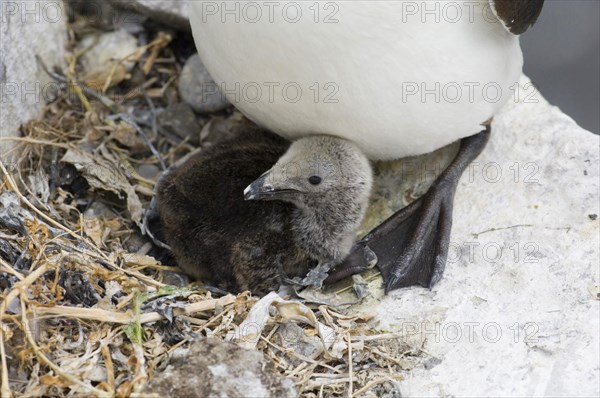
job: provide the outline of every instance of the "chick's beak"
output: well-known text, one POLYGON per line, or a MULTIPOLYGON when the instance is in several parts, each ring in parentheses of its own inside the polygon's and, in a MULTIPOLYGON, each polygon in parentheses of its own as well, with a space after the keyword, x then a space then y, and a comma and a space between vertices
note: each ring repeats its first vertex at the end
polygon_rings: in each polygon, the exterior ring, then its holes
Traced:
POLYGON ((244 200, 281 200, 285 201, 294 200, 300 193, 293 185, 288 182, 282 181, 275 183, 273 180, 273 173, 271 169, 262 175, 248 186, 244 191, 244 200))
POLYGON ((244 189, 244 200, 259 200, 263 199, 268 196, 272 196, 275 191, 272 185, 268 181, 271 172, 266 172, 244 189))

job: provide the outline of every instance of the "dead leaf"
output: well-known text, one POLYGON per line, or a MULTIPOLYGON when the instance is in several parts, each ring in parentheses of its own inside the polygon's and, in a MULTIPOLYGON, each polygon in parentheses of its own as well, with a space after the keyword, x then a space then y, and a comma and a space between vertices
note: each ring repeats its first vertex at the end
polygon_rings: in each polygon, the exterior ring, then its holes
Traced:
POLYGON ((335 330, 318 321, 314 312, 303 304, 297 301, 291 301, 282 299, 277 293, 271 292, 256 303, 249 312, 247 318, 237 327, 233 333, 228 335, 226 339, 236 341, 240 346, 250 349, 255 349, 263 330, 269 320, 271 320, 270 311, 271 307, 276 308, 280 323, 292 321, 306 323, 312 326, 316 329, 326 351, 332 356, 340 359, 342 355, 342 347, 340 347, 335 338, 335 330), (330 350, 333 346, 334 350, 330 350))
POLYGON ((101 147, 97 153, 93 154, 83 151, 77 148, 70 148, 60 161, 72 164, 83 176, 92 188, 113 192, 117 194, 121 199, 125 193, 127 200, 127 207, 131 215, 132 219, 137 225, 141 225, 143 211, 143 207, 134 187, 129 181, 128 177, 133 175, 134 171, 131 170, 131 165, 117 159, 106 150, 105 147, 101 147))
POLYGON ((162 264, 153 257, 146 255, 134 253, 128 253, 124 254, 124 258, 125 262, 128 266, 140 266, 144 267, 151 266, 160 265, 162 264))
POLYGON ((68 387, 72 384, 60 377, 49 375, 42 375, 39 380, 41 384, 48 385, 56 386, 62 388, 68 387))
POLYGON ((50 191, 48 182, 49 180, 48 176, 44 170, 40 168, 36 170, 34 174, 28 176, 30 190, 42 203, 47 204, 50 195, 50 191))
POLYGON ((124 146, 129 148, 138 149, 136 150, 142 149, 146 147, 145 143, 141 140, 137 133, 136 129, 127 123, 123 122, 118 122, 114 127, 114 128, 110 135, 110 138, 115 140, 124 146))
POLYGON ((99 92, 103 92, 109 88, 117 85, 128 78, 129 76, 127 69, 122 63, 115 64, 115 62, 109 62, 87 73, 83 78, 85 85, 99 92))
POLYGON ((96 246, 100 247, 104 246, 102 237, 103 239, 104 228, 101 221, 95 217, 86 217, 84 216, 82 220, 82 227, 87 236, 93 241, 96 246))

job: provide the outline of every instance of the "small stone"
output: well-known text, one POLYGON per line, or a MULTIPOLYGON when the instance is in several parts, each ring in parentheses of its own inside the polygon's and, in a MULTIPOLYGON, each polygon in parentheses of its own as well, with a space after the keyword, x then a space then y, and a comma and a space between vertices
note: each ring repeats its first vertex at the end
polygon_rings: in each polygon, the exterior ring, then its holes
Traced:
POLYGON ((596 214, 590 214, 587 216, 591 219, 590 220, 594 221, 598 219, 598 215, 596 214))
MULTIPOLYGON (((137 48, 137 39, 124 29, 121 29, 116 31, 102 34, 94 45, 97 36, 91 35, 87 36, 81 40, 77 47, 78 51, 84 50, 92 46, 81 58, 80 61, 85 73, 91 73, 95 71, 110 69, 115 63, 132 54, 137 48)), ((122 63, 127 71, 131 71, 134 65, 134 61, 127 61, 122 63)))
POLYGON ((213 80, 202 62, 199 55, 195 54, 187 60, 181 73, 179 83, 179 91, 181 98, 193 108, 197 113, 207 113, 219 111, 229 106, 229 102, 220 91, 217 84, 213 80))
POLYGON ((200 133, 202 128, 195 115, 191 107, 187 104, 182 102, 170 105, 157 117, 158 124, 169 133, 173 134, 180 138, 184 139, 188 137, 191 144, 198 145, 200 138, 200 133))
POLYGON ((149 179, 151 180, 155 178, 159 172, 160 171, 158 167, 152 164, 142 164, 136 170, 139 175, 144 178, 149 179))
POLYGON ((99 201, 94 201, 90 206, 84 213, 84 218, 99 218, 112 219, 116 217, 115 213, 110 207, 103 203, 99 201))
POLYGON ((425 369, 429 370, 440 364, 442 361, 438 358, 434 357, 430 357, 423 362, 423 365, 425 369))
MULTIPOLYGON (((289 321, 280 327, 274 337, 275 341, 290 352, 296 353, 309 358, 315 358, 322 350, 323 345, 318 335, 311 336, 302 327, 297 324, 289 321)), ((302 362, 296 355, 286 355, 286 359, 294 366, 299 366, 302 362)))
POLYGON ((190 278, 186 275, 182 273, 178 272, 170 271, 163 271, 163 277, 162 281, 164 284, 178 287, 182 288, 190 284, 190 278))
POLYGON ((233 343, 215 339, 207 339, 193 343, 188 351, 177 357, 172 357, 171 362, 164 371, 155 373, 156 377, 147 384, 143 391, 143 396, 154 396, 163 397, 168 396, 193 398, 242 397, 296 397, 297 393, 291 380, 285 378, 278 374, 272 361, 267 359, 258 351, 244 349, 233 343))

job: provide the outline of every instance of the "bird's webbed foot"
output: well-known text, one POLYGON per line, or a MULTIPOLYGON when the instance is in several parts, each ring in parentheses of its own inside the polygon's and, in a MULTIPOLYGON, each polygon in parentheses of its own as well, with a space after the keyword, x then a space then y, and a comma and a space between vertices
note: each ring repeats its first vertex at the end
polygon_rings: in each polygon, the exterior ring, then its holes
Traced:
POLYGON ((476 135, 463 139, 457 156, 433 184, 425 195, 397 212, 355 244, 351 253, 344 262, 331 272, 326 284, 333 283, 353 274, 367 270, 370 256, 366 255, 371 251, 375 253, 378 267, 383 277, 386 293, 397 288, 418 285, 429 288, 436 284, 443 274, 448 252, 452 222, 453 199, 459 179, 469 163, 479 155, 488 141, 491 130, 489 126, 485 130, 476 135))

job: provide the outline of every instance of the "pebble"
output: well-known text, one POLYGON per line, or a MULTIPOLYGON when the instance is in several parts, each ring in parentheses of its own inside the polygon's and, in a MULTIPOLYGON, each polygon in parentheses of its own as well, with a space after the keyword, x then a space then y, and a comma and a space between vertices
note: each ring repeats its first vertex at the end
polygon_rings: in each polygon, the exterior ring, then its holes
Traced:
MULTIPOLYGON (((98 70, 109 69, 115 61, 118 61, 131 54, 137 49, 137 39, 124 29, 120 29, 113 32, 103 33, 98 39, 95 45, 96 35, 85 36, 77 46, 78 51, 86 49, 93 45, 80 59, 82 65, 85 73, 90 73, 98 70)), ((122 63, 128 72, 135 66, 133 60, 122 63)))
POLYGON ((163 278, 162 282, 167 285, 174 286, 182 288, 190 284, 190 278, 186 275, 179 272, 169 271, 162 271, 163 278))
POLYGON ((194 109, 198 114, 216 112, 227 108, 230 104, 223 94, 219 91, 217 86, 207 71, 198 54, 195 54, 187 60, 181 73, 179 81, 179 92, 182 99, 194 109))
POLYGON ((99 218, 112 219, 116 217, 116 215, 110 207, 103 203, 99 201, 94 201, 90 206, 84 213, 84 218, 99 218))
POLYGON ((160 170, 159 169, 156 165, 150 164, 142 164, 136 170, 139 175, 144 178, 152 180, 153 179, 157 176, 160 170))
POLYGON ((199 144, 202 128, 196 117, 195 113, 187 103, 182 102, 170 105, 161 112, 157 119, 158 124, 167 132, 173 134, 182 139, 189 137, 189 142, 194 145, 199 144))

